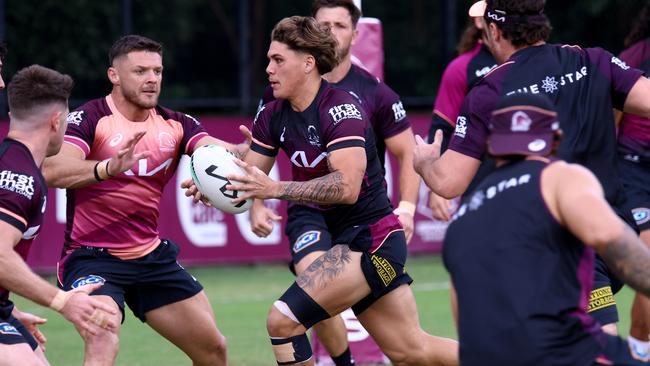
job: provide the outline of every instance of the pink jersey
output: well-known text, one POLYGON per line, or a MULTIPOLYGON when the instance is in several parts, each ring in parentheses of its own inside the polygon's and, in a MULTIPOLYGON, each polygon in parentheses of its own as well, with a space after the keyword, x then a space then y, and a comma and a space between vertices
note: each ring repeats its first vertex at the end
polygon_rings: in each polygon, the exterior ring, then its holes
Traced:
POLYGON ((90 101, 69 115, 65 141, 80 149, 87 160, 104 160, 113 157, 136 132, 146 130, 146 134, 137 144, 135 152, 151 151, 151 156, 138 162, 129 170, 111 179, 79 189, 67 189, 67 225, 65 239, 65 251, 69 252, 81 246, 108 248, 109 253, 123 259, 139 258, 154 250, 160 242, 157 225, 159 214, 159 206, 163 188, 175 173, 181 154, 191 154, 197 142, 207 134, 198 121, 191 116, 159 107, 150 110, 147 120, 142 122, 130 121, 120 113, 110 96, 90 101))

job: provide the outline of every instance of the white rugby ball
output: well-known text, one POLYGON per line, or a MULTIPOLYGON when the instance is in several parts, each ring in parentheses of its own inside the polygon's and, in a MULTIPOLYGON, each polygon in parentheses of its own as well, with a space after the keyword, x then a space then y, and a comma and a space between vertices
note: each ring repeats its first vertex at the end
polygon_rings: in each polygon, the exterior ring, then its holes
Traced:
POLYGON ((229 181, 226 177, 231 174, 246 175, 243 169, 236 165, 235 161, 236 157, 222 146, 216 145, 204 145, 195 150, 191 157, 190 168, 192 177, 198 189, 210 202, 214 207, 225 212, 236 214, 247 211, 252 205, 252 198, 235 204, 230 201, 236 198, 244 192, 227 190, 225 185, 239 183, 235 181, 229 181))

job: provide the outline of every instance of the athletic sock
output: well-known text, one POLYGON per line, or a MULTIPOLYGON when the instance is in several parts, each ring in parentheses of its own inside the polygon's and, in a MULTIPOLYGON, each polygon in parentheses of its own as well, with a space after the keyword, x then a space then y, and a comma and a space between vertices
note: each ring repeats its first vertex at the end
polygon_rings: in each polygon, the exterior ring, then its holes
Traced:
POLYGON ((628 342, 631 352, 639 358, 644 359, 648 358, 648 351, 650 347, 650 341, 642 341, 635 338, 631 336, 628 336, 628 342))
POLYGON ((354 360, 352 357, 349 346, 348 347, 341 355, 332 358, 336 366, 354 366, 355 364, 354 360))

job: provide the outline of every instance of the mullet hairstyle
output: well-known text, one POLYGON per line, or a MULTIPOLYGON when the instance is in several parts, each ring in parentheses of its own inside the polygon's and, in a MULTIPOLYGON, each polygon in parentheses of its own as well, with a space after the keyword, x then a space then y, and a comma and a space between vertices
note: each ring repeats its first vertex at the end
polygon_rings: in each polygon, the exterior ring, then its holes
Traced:
POLYGON ((18 119, 26 118, 36 108, 56 103, 56 104, 67 105, 74 83, 72 78, 66 74, 62 74, 57 71, 38 65, 32 65, 21 70, 15 74, 8 86, 8 103, 11 114, 18 119))
POLYGON ((281 20, 274 28, 271 34, 271 41, 276 41, 285 44, 291 50, 312 55, 316 62, 316 66, 321 76, 329 72, 338 65, 339 61, 336 49, 338 45, 328 26, 320 25, 313 17, 293 16, 281 20))
POLYGON ((552 28, 549 20, 544 13, 545 0, 486 0, 487 8, 506 12, 506 17, 518 18, 523 21, 506 22, 504 23, 496 22, 487 16, 487 10, 484 18, 487 23, 494 23, 503 31, 503 36, 507 39, 516 47, 529 46, 541 41, 545 41, 549 38, 552 28), (532 17, 526 21, 526 17, 532 17))
POLYGON ((131 52, 145 51, 158 53, 162 58, 163 50, 162 44, 146 37, 138 35, 127 35, 120 38, 113 44, 108 53, 109 65, 113 66, 114 60, 131 52))
POLYGON ((312 6, 312 16, 315 17, 317 12, 322 8, 331 8, 342 7, 346 9, 349 13, 351 17, 353 28, 356 29, 358 22, 362 15, 361 10, 356 6, 352 0, 315 0, 312 6))

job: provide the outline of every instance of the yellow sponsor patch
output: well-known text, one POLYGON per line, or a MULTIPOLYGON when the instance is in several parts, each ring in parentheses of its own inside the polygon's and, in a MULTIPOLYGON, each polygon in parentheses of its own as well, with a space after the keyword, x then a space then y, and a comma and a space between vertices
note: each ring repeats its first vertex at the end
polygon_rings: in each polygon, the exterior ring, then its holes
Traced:
POLYGON ((590 312, 604 308, 610 306, 616 305, 615 299, 610 286, 605 286, 591 291, 590 296, 588 308, 588 312, 590 312))
POLYGON ((391 283, 392 280, 396 278, 396 273, 394 269, 390 263, 385 259, 376 255, 372 255, 371 258, 373 264, 376 268, 378 274, 385 286, 391 283))

